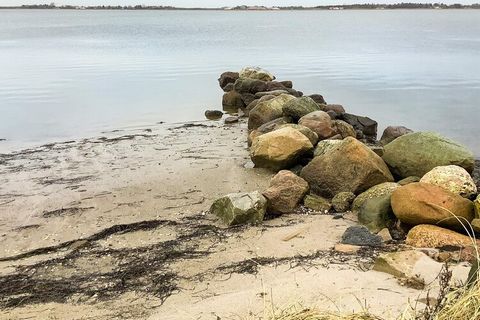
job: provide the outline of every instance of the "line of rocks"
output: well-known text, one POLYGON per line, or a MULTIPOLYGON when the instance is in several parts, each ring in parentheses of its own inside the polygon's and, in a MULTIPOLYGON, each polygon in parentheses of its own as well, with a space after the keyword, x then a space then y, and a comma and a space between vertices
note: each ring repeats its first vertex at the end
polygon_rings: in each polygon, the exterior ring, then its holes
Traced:
MULTIPOLYGON (((298 212, 302 205, 314 211, 343 213, 350 210, 355 213, 363 226, 348 230, 348 234, 364 234, 366 229, 371 236, 370 243, 379 244, 378 238, 401 240, 414 247, 444 248, 449 247, 472 247, 472 241, 466 234, 480 233, 480 198, 472 174, 475 163, 473 153, 456 142, 431 132, 415 132, 403 126, 391 126, 385 129, 381 138, 377 141, 377 122, 367 117, 347 113, 342 105, 327 104, 322 95, 316 94, 304 96, 302 92, 294 89, 291 81, 276 81, 274 76, 264 69, 248 67, 238 72, 224 72, 219 79, 219 84, 225 93, 222 100, 224 111, 236 111, 248 118, 250 156, 255 166, 271 169, 277 173, 272 179, 268 188, 262 192, 229 194, 216 201, 209 210, 228 225, 262 222, 266 212, 275 215, 298 212)), ((348 239, 363 238, 346 236, 344 244, 362 244, 348 239)))

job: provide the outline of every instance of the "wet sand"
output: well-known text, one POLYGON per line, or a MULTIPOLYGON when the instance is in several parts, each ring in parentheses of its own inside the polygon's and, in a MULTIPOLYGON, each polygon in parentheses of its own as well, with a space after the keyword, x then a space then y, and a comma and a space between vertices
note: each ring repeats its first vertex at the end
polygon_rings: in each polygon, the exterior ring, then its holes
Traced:
POLYGON ((356 223, 353 216, 347 214, 344 219, 333 219, 331 215, 292 214, 265 221, 262 225, 224 228, 207 211, 212 201, 225 193, 265 189, 272 175, 269 171, 251 168, 246 143, 247 130, 244 122, 225 127, 221 122, 208 121, 180 124, 158 124, 147 128, 110 132, 101 137, 53 144, 0 156, 0 319, 233 319, 260 318, 269 309, 299 302, 334 310, 369 310, 392 318, 437 285, 434 281, 423 291, 401 286, 393 276, 370 270, 378 251, 366 249, 354 255, 342 254, 332 250, 346 228, 356 223))

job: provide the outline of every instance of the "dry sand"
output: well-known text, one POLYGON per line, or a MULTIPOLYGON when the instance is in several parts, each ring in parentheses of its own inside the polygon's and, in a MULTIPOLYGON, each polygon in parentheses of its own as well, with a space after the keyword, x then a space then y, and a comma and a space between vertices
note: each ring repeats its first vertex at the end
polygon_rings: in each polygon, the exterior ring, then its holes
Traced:
POLYGON ((366 249, 357 255, 340 254, 332 250, 346 228, 355 224, 354 218, 336 219, 329 215, 293 214, 266 221, 260 226, 248 226, 226 229, 206 212, 214 198, 229 192, 261 190, 267 186, 272 173, 250 167, 246 142, 247 131, 244 123, 224 127, 220 122, 197 122, 185 124, 158 124, 147 128, 110 132, 103 137, 48 145, 0 157, 1 184, 0 189, 0 319, 243 319, 263 316, 263 310, 299 302, 328 309, 351 311, 366 308, 387 318, 392 318, 427 292, 401 286, 393 276, 370 270, 377 252, 366 249))

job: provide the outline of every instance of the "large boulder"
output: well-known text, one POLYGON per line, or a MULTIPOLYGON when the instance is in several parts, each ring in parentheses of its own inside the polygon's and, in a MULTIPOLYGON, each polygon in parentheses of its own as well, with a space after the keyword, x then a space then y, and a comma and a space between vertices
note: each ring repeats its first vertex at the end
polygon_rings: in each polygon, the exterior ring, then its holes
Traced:
POLYGON ((378 123, 370 118, 369 117, 361 116, 356 115, 347 113, 343 113, 339 115, 338 119, 344 121, 353 126, 354 129, 362 133, 362 137, 358 138, 366 138, 364 139, 370 142, 374 142, 376 140, 378 123))
POLYGON ((227 90, 226 87, 229 84, 233 84, 239 77, 239 73, 237 72, 225 72, 221 74, 219 79, 218 80, 220 87, 225 91, 229 91, 231 90, 227 90))
POLYGON ((477 193, 477 187, 474 181, 468 172, 464 168, 454 165, 447 166, 441 166, 433 168, 433 169, 425 174, 420 180, 420 182, 425 183, 436 185, 445 189, 451 192, 459 195, 466 198, 469 198, 477 193))
POLYGON ((242 94, 246 94, 246 93, 255 95, 255 93, 260 92, 266 91, 267 86, 265 82, 260 80, 245 78, 240 78, 235 81, 234 86, 234 90, 242 94))
POLYGON ((352 207, 352 211, 357 212, 366 200, 384 196, 386 195, 391 196, 392 194, 400 185, 394 182, 386 182, 374 186, 370 188, 364 192, 358 195, 353 202, 352 207))
POLYGON ((312 112, 321 110, 320 108, 314 100, 309 97, 302 97, 293 99, 283 105, 283 113, 288 116, 292 117, 294 121, 298 121, 302 117, 312 112))
POLYGON ((244 67, 239 73, 239 77, 241 78, 245 78, 256 79, 264 81, 273 81, 276 77, 266 70, 259 67, 244 67))
POLYGON ((283 105, 289 101, 296 98, 290 95, 282 94, 274 98, 260 102, 249 112, 248 129, 255 129, 268 122, 278 118, 282 117, 283 113, 283 105))
POLYGON ((303 179, 288 170, 281 170, 271 180, 269 188, 262 193, 267 198, 268 202, 267 210, 272 213, 278 214, 289 213, 293 211, 301 201, 309 189, 308 183, 303 179))
POLYGON ((395 217, 392 210, 390 201, 391 195, 384 195, 378 197, 367 199, 358 210, 358 218, 359 222, 367 227, 372 232, 376 233, 383 229, 392 225, 395 217))
POLYGON ((413 133, 413 130, 407 128, 403 126, 388 126, 383 132, 383 133, 381 137, 380 142, 383 146, 391 142, 397 138, 401 136, 409 133, 413 133))
POLYGON ((401 178, 405 178, 409 176, 417 176, 421 177, 429 171, 438 166, 457 165, 464 168, 470 173, 474 170, 474 158, 472 153, 463 146, 438 134, 431 132, 416 132, 403 135, 385 146, 383 158, 392 170, 392 173, 401 178))
POLYGON ((282 124, 277 127, 279 128, 290 127, 295 129, 299 131, 307 137, 314 146, 317 144, 318 140, 318 135, 310 129, 307 127, 301 125, 290 123, 286 123, 288 124, 282 124))
POLYGON ((330 137, 334 135, 335 133, 332 127, 332 121, 330 117, 326 112, 322 111, 315 111, 303 116, 299 119, 298 124, 305 126, 309 128, 317 134, 320 140, 323 140, 330 137))
POLYGON ((235 91, 230 91, 223 94, 222 102, 223 110, 229 111, 232 110, 237 110, 240 108, 245 108, 245 104, 243 101, 241 94, 235 91))
POLYGON ((397 188, 393 193, 391 199, 391 203, 395 216, 401 221, 407 224, 413 225, 426 224, 437 224, 443 226, 457 228, 462 228, 460 221, 464 223, 472 221, 474 217, 473 203, 471 201, 437 186, 419 182, 410 184, 397 188))
POLYGON ((294 165, 297 159, 313 149, 313 146, 308 138, 299 131, 290 127, 285 127, 259 136, 254 139, 250 151, 250 155, 253 162, 257 167, 263 167, 278 170, 290 167, 294 165))
MULTIPOLYGON (((439 248, 448 246, 457 247, 466 247, 473 246, 474 242, 467 236, 454 231, 437 226, 432 225, 422 224, 414 227, 407 233, 406 244, 411 246, 421 248, 439 248)), ((480 245, 480 241, 476 241, 478 245, 480 245)))
POLYGON ((216 200, 210 208, 210 213, 211 213, 217 216, 228 226, 251 223, 254 224, 260 223, 263 219, 267 205, 267 200, 257 191, 247 193, 236 193, 228 194, 216 200))
POLYGON ((325 153, 317 156, 307 165, 302 170, 301 175, 310 185, 313 192, 319 195, 331 198, 340 192, 352 192, 357 194, 362 192, 373 186, 384 182, 393 181, 393 178, 388 168, 382 159, 361 142, 351 137, 347 137, 337 146, 329 150, 325 153))

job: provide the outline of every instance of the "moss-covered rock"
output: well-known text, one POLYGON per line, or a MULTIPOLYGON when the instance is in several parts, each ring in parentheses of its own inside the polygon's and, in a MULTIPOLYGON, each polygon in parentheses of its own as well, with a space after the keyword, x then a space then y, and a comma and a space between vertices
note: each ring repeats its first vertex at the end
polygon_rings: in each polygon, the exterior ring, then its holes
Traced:
POLYGON ((249 223, 256 224, 262 222, 267 206, 267 201, 264 196, 257 191, 247 193, 236 193, 228 194, 216 200, 210 208, 210 212, 220 218, 222 222, 229 226, 249 223))

